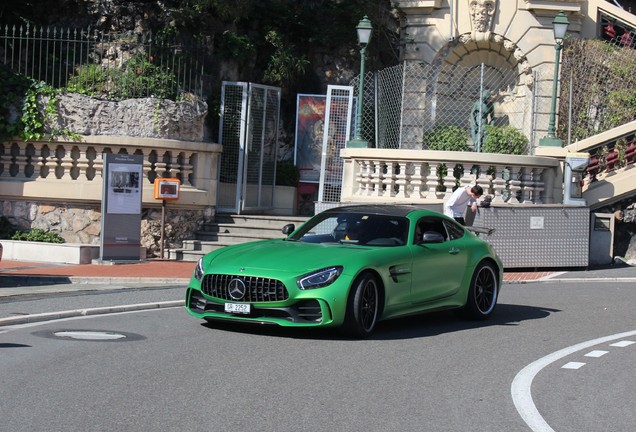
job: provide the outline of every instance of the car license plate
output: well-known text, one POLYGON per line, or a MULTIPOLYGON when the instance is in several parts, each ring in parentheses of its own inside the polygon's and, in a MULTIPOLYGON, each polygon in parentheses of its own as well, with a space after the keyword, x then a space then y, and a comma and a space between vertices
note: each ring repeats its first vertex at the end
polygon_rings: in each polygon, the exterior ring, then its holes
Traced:
POLYGON ((250 304, 242 303, 225 303, 225 312, 227 313, 242 314, 248 314, 252 311, 251 310, 250 304))

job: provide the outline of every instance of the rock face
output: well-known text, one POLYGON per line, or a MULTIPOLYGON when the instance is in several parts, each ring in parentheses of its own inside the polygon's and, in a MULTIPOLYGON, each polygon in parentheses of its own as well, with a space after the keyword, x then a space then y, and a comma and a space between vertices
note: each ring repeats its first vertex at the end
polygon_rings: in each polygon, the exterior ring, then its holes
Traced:
POLYGON ((615 214, 616 218, 614 240, 614 254, 617 256, 621 256, 625 261, 634 262, 636 265, 636 203, 632 203, 623 210, 618 210, 615 214))
POLYGON ((189 100, 178 102, 163 99, 151 98, 131 99, 119 101, 113 101, 97 99, 83 95, 70 93, 58 96, 58 109, 57 116, 47 118, 47 125, 48 131, 67 129, 72 132, 84 135, 107 135, 173 139, 187 141, 205 141, 205 118, 207 114, 207 104, 199 100, 189 100))

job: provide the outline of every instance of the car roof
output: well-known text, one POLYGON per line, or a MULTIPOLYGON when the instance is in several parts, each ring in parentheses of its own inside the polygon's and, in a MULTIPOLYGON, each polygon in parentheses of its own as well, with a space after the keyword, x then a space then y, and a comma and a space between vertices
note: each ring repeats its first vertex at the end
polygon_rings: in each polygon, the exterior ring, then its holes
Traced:
POLYGON ((412 205, 390 205, 386 204, 384 205, 380 204, 376 205, 370 204, 372 205, 354 205, 337 207, 325 210, 324 213, 336 213, 340 214, 345 213, 361 213, 378 215, 395 216, 405 217, 409 214, 415 211, 421 211, 428 214, 440 216, 440 213, 430 210, 420 206, 412 205))

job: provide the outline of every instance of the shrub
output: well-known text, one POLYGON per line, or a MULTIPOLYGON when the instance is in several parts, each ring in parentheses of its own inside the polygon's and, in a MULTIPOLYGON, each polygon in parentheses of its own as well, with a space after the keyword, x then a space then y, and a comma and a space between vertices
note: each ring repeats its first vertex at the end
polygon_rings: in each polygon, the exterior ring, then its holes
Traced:
POLYGON ((12 235, 16 232, 17 228, 9 221, 9 219, 4 216, 0 216, 0 239, 10 239, 12 235))
POLYGON ((438 126, 424 134, 424 147, 430 150, 453 151, 469 151, 470 149, 468 142, 469 140, 468 132, 464 129, 457 126, 449 125, 442 126, 438 126))
POLYGON ((281 161, 277 163, 276 170, 276 185, 285 186, 297 186, 298 182, 300 178, 300 172, 297 166, 296 166, 290 161, 281 161))
POLYGON ((46 231, 42 229, 37 228, 31 230, 27 232, 17 232, 12 236, 11 240, 34 241, 48 243, 64 243, 64 240, 58 233, 54 232, 46 231))
POLYGON ((173 100, 177 100, 177 81, 176 77, 169 67, 155 64, 153 55, 147 58, 142 54, 138 54, 130 58, 121 69, 104 69, 99 65, 89 64, 78 67, 70 78, 67 87, 69 92, 85 94, 89 96, 126 99, 136 97, 153 97, 173 100))
POLYGON ((482 150, 483 152, 492 153, 522 155, 527 153, 527 147, 529 142, 528 138, 519 131, 510 125, 504 126, 499 126, 487 125, 482 150))

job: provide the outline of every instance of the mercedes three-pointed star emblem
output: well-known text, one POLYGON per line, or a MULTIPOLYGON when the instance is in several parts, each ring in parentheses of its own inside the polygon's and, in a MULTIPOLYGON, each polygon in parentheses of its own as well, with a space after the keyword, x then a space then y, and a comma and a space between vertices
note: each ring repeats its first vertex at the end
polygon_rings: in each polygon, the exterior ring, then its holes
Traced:
POLYGON ((227 291, 230 298, 234 300, 242 300, 246 293, 246 286, 242 279, 236 278, 232 278, 227 287, 227 291))

